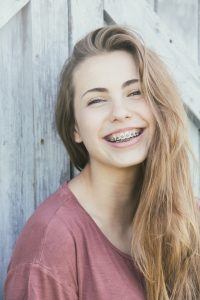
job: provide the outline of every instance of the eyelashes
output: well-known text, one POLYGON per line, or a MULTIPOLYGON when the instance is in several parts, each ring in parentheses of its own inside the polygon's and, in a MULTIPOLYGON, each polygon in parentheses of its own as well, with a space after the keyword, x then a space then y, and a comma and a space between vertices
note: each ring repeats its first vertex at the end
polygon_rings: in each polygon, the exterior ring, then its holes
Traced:
POLYGON ((132 94, 137 95, 141 95, 141 94, 140 90, 136 90, 136 91, 131 92, 128 96, 132 94))
POLYGON ((88 105, 90 105, 94 103, 98 103, 103 101, 104 103, 106 100, 99 98, 97 98, 93 100, 92 99, 89 103, 88 101, 88 105))
MULTIPOLYGON (((105 102, 108 101, 102 98, 96 98, 88 102, 88 106, 89 105, 101 102, 105 102)), ((140 90, 135 90, 131 92, 128 96, 132 95, 135 96, 141 95, 141 94, 140 90)))

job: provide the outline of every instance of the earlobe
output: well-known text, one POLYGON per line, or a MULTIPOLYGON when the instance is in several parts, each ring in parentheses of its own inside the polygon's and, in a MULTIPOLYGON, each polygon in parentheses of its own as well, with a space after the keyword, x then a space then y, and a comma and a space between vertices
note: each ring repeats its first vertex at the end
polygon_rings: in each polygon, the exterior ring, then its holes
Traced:
POLYGON ((74 139, 76 143, 81 143, 82 141, 78 133, 76 131, 74 134, 74 139))
POLYGON ((78 131, 77 126, 75 126, 74 137, 75 142, 77 143, 81 143, 82 141, 82 140, 78 131))

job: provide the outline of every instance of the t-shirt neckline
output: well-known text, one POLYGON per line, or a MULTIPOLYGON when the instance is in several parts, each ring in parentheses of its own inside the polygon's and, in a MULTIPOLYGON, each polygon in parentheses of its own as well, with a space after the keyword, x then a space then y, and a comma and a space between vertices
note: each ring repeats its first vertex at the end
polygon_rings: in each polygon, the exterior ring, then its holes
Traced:
POLYGON ((74 193, 71 191, 68 185, 69 179, 62 184, 62 188, 67 190, 71 197, 71 198, 74 202, 80 208, 84 214, 90 221, 102 237, 111 248, 115 250, 115 252, 116 252, 127 259, 133 261, 132 257, 128 254, 122 251, 113 244, 112 243, 106 236, 90 215, 81 204, 78 200, 74 193))

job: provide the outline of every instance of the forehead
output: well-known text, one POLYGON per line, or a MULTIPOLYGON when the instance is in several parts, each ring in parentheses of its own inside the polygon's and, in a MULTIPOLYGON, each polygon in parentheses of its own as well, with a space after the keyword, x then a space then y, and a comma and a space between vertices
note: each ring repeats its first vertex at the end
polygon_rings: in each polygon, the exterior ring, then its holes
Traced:
POLYGON ((118 50, 107 53, 100 54, 88 58, 78 65, 74 72, 73 76, 73 80, 75 87, 76 91, 81 91, 98 86, 110 87, 108 85, 114 85, 118 84, 121 86, 122 83, 129 79, 137 77, 139 78, 138 71, 138 67, 136 61, 133 56, 129 53, 123 50, 118 50))

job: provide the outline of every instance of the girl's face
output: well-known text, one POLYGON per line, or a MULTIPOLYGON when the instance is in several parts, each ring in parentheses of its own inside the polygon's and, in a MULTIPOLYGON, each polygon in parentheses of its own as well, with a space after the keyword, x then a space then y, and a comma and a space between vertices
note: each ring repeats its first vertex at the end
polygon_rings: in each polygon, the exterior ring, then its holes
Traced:
POLYGON ((134 166, 143 162, 147 156, 149 147, 155 128, 155 120, 148 104, 140 92, 140 86, 138 69, 135 61, 131 54, 123 50, 118 50, 88 58, 79 65, 75 71, 73 79, 75 90, 74 106, 76 123, 75 140, 78 143, 83 142, 90 156, 91 163, 95 161, 104 165, 119 168, 134 166), (130 134, 137 135, 139 127, 144 130, 141 136, 131 138, 129 142, 121 142, 113 143, 106 140, 105 137, 113 132, 120 130, 121 132, 115 133, 112 139, 130 137, 130 134), (121 134, 125 132, 126 136, 121 134))

